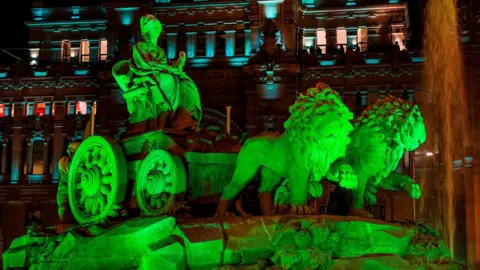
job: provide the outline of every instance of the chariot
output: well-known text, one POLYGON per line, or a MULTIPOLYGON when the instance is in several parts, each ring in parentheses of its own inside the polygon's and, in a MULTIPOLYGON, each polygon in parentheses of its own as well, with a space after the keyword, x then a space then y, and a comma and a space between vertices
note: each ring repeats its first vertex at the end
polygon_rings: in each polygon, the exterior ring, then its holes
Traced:
POLYGON ((116 216, 121 208, 138 208, 143 216, 154 216, 166 214, 171 210, 176 200, 195 200, 202 196, 217 196, 229 182, 233 174, 237 153, 212 153, 190 152, 178 145, 175 138, 161 130, 157 130, 137 135, 131 136, 119 141, 103 136, 91 136, 85 139, 79 146, 71 162, 68 177, 68 195, 69 205, 73 216, 79 224, 94 223, 116 216))

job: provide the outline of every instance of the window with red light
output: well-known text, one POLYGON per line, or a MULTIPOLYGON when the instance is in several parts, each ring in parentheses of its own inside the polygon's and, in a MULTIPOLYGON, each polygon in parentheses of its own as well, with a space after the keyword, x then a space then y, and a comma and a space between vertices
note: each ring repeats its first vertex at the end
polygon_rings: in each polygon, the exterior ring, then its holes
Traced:
POLYGON ((41 116, 45 115, 45 103, 37 103, 35 104, 34 115, 38 115, 41 116))
POLYGON ((75 113, 77 114, 79 113, 83 115, 85 115, 87 112, 87 105, 85 101, 80 101, 76 103, 75 113))
POLYGON ((5 108, 4 110, 4 104, 0 104, 0 117, 4 117, 4 112, 5 108))

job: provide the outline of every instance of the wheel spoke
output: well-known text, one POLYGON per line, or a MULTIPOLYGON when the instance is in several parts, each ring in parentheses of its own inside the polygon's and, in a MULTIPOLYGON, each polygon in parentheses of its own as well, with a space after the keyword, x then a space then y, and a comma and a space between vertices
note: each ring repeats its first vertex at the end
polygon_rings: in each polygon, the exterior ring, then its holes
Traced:
POLYGON ((170 174, 171 170, 171 165, 169 164, 165 164, 165 165, 161 170, 164 175, 166 175, 170 174))
POLYGON ((111 189, 108 185, 102 184, 101 189, 101 193, 107 195, 111 192, 111 189))
POLYGON ((92 208, 92 214, 95 215, 99 212, 98 209, 99 211, 98 206, 98 201, 94 199, 91 200, 92 208))
POLYGON ((113 164, 108 162, 106 163, 104 164, 106 165, 102 165, 101 170, 102 175, 105 175, 112 172, 112 166, 113 164))
POLYGON ((92 199, 88 197, 86 198, 85 207, 85 212, 87 213, 91 213, 92 211, 92 199))
POLYGON ((106 205, 106 198, 104 196, 100 195, 97 198, 99 206, 99 211, 103 211, 105 209, 106 205))
POLYGON ((104 175, 102 178, 102 184, 104 184, 111 185, 113 182, 113 176, 111 175, 104 175))
POLYGON ((79 202, 82 206, 85 202, 86 200, 86 197, 84 193, 82 192, 80 196, 79 202))

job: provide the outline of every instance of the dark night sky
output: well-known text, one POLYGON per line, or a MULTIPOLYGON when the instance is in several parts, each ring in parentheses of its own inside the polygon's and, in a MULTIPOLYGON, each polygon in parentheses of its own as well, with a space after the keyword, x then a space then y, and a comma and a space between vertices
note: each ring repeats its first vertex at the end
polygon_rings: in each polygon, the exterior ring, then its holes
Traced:
POLYGON ((2 0, 0 3, 0 48, 24 48, 28 47, 28 40, 29 36, 27 27, 25 26, 24 21, 30 17, 30 9, 32 4, 32 0, 2 0))

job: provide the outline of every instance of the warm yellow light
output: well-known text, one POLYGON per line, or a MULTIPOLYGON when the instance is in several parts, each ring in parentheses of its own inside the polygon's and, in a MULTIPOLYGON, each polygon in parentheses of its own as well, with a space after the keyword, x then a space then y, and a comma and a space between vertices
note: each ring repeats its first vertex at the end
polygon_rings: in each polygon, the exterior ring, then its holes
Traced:
POLYGON ((431 152, 426 152, 426 156, 433 156, 433 153, 431 152))

